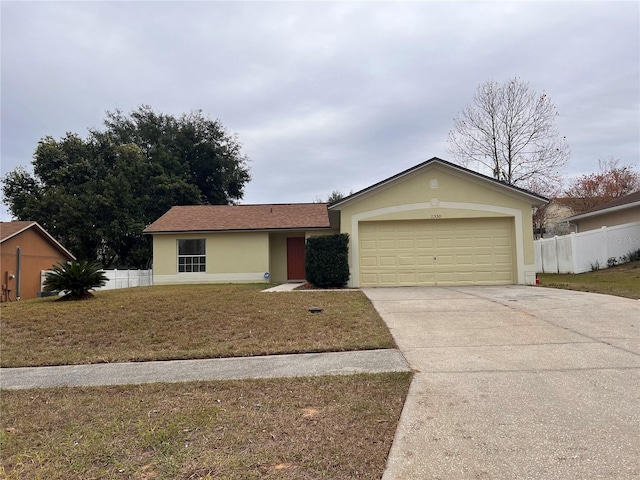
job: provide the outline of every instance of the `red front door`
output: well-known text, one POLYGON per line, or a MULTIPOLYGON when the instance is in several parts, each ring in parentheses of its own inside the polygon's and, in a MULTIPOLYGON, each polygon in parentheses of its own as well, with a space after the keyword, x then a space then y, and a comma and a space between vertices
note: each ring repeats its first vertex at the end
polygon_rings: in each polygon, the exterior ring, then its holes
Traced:
POLYGON ((287 239, 287 276, 288 280, 304 280, 306 275, 305 274, 305 237, 291 237, 287 239))

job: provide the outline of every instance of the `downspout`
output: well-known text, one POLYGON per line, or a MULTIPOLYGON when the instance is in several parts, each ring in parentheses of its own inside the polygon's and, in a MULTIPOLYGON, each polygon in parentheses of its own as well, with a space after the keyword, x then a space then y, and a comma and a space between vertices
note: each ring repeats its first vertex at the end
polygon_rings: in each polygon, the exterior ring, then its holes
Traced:
POLYGON ((17 256, 16 259, 16 290, 15 297, 16 295, 16 300, 20 300, 21 294, 20 289, 21 291, 21 247, 17 246, 16 249, 17 256))

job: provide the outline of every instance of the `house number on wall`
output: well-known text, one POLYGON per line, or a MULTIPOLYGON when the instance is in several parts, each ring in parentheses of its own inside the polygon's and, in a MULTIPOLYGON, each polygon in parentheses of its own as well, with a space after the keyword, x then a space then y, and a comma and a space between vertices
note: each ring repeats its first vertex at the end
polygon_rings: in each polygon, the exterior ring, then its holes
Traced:
POLYGON ((431 217, 431 219, 441 219, 442 217, 442 215, 440 214, 432 214, 431 217))

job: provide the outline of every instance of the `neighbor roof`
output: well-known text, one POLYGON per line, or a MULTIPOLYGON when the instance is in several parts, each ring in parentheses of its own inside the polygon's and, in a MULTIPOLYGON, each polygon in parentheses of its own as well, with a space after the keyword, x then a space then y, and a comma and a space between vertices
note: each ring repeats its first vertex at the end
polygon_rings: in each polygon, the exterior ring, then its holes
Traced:
POLYGON ((71 259, 76 259, 73 255, 56 240, 42 227, 36 221, 12 221, 10 222, 0 222, 0 243, 4 242, 9 239, 14 237, 31 228, 34 228, 57 248, 71 259))
POLYGON ((577 215, 563 219, 566 221, 576 220, 589 217, 605 214, 614 211, 640 206, 640 190, 625 196, 618 197, 606 203, 599 205, 577 215))
POLYGON ((143 233, 199 232, 208 231, 282 230, 330 228, 328 212, 326 203, 311 203, 309 204, 269 204, 247 205, 217 205, 175 206, 145 229, 143 233))
POLYGON ((423 168, 429 165, 438 163, 454 169, 498 185, 512 191, 527 196, 535 204, 548 203, 548 199, 533 192, 495 179, 444 160, 434 157, 426 161, 361 190, 331 204, 329 207, 331 209, 365 193, 378 188, 399 178, 405 176, 423 168))

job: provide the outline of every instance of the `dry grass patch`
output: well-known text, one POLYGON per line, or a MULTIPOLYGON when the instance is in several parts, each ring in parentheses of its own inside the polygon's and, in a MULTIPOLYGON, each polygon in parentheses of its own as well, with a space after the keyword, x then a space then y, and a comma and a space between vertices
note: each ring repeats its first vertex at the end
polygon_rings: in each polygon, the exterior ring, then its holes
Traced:
POLYGON ((640 261, 635 261, 597 271, 578 274, 537 274, 541 286, 606 294, 624 297, 634 299, 640 299, 640 261))
POLYGON ((2 304, 0 311, 2 356, 0 363, 5 367, 223 357, 291 353, 372 349, 393 347, 394 343, 385 325, 367 298, 360 291, 338 292, 324 291, 263 293, 263 285, 225 285, 159 286, 97 292, 94 299, 81 302, 57 302, 50 298, 2 304), (313 306, 324 308, 321 314, 310 314, 307 309, 313 306))
POLYGON ((209 382, 132 386, 4 391, 0 400, 3 414, 0 422, 1 456, 0 477, 8 479, 41 478, 60 480, 97 478, 106 479, 321 479, 377 479, 381 478, 411 377, 408 373, 383 374, 276 380, 209 382))

